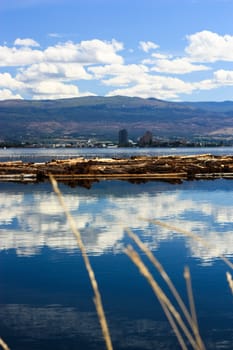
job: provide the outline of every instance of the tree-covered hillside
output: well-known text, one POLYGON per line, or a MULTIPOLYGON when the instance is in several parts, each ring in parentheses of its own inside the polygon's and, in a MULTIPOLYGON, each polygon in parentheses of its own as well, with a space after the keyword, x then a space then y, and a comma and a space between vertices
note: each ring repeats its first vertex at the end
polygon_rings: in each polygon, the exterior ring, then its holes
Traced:
POLYGON ((136 97, 125 97, 121 96, 107 97, 90 96, 70 99, 33 101, 21 100, 12 100, 0 101, 0 140, 37 140, 48 137, 50 138, 68 136, 72 137, 96 135, 102 137, 117 138, 118 131, 122 128, 126 128, 132 138, 137 137, 147 130, 150 130, 154 135, 163 136, 183 136, 187 137, 195 135, 209 135, 213 134, 229 135, 233 129, 233 102, 229 101, 223 102, 205 102, 187 103, 162 101, 154 98, 144 99, 136 97))

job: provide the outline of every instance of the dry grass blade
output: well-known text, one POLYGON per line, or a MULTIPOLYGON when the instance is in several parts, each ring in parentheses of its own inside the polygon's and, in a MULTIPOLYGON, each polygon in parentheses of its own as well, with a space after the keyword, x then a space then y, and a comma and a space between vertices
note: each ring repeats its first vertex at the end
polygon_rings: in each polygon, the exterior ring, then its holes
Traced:
POLYGON ((165 314, 175 334, 180 345, 182 350, 188 350, 188 349, 183 338, 181 333, 171 313, 166 305, 162 300, 158 299, 165 314))
POLYGON ((57 182, 54 177, 50 175, 50 180, 54 191, 57 195, 60 203, 63 209, 72 232, 77 239, 77 243, 79 247, 86 267, 90 280, 94 293, 94 301, 99 319, 103 335, 106 345, 107 350, 111 350, 113 349, 109 330, 102 303, 101 295, 100 295, 98 286, 93 269, 92 268, 80 233, 76 226, 76 224, 65 203, 63 196, 58 187, 57 182))
POLYGON ((10 350, 10 349, 6 343, 4 342, 2 338, 0 338, 0 346, 1 346, 3 350, 10 350))
POLYGON ((156 257, 155 257, 145 244, 140 240, 140 238, 129 229, 125 229, 127 233, 133 240, 142 251, 146 254, 148 258, 159 272, 167 284, 168 286, 175 298, 182 311, 188 322, 192 329, 193 327, 193 320, 183 301, 173 283, 163 267, 156 257))
POLYGON ((196 340, 200 347, 200 348, 204 349, 205 348, 200 336, 198 324, 197 317, 194 300, 192 289, 191 277, 189 268, 187 267, 185 267, 184 273, 184 277, 186 281, 186 283, 190 308, 191 313, 193 322, 193 330, 196 340))
POLYGON ((182 330, 190 343, 195 350, 202 350, 203 348, 199 346, 196 342, 193 336, 187 327, 182 319, 180 314, 179 313, 175 308, 169 299, 163 291, 155 280, 150 272, 141 259, 137 252, 130 246, 128 246, 125 251, 125 252, 136 266, 137 266, 140 272, 147 280, 150 285, 151 285, 152 289, 160 302, 164 303, 167 308, 174 318, 179 326, 182 330))
POLYGON ((232 275, 228 272, 226 272, 226 275, 229 286, 232 292, 233 295, 233 282, 232 275))
MULTIPOLYGON (((205 240, 198 236, 194 234, 193 233, 169 224, 167 224, 157 220, 149 220, 144 219, 147 221, 160 226, 180 233, 186 236, 190 237, 195 240, 199 242, 201 242, 202 245, 209 249, 210 247, 210 245, 205 240)), ((230 262, 231 261, 222 255, 219 255, 219 258, 225 262, 228 267, 230 267, 233 271, 233 264, 230 262)))
MULTIPOLYGON (((204 349, 205 348, 200 336, 198 329, 197 321, 197 317, 191 317, 189 312, 173 283, 162 265, 158 260, 152 253, 148 248, 140 239, 137 235, 133 233, 130 229, 127 228, 125 229, 127 233, 137 245, 146 255, 159 272, 167 284, 169 288, 174 296, 176 300, 188 322, 200 344, 202 349, 204 349)), ((194 301, 192 305, 192 310, 195 310, 194 303, 194 301)), ((189 294, 192 295, 192 289, 189 294)), ((193 300, 193 295, 192 297, 192 302, 193 300)))

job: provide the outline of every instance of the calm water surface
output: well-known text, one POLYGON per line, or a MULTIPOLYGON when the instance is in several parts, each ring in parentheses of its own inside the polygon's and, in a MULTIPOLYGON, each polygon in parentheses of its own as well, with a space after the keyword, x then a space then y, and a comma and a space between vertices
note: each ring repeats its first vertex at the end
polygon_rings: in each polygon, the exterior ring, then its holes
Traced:
POLYGON ((225 155, 233 154, 233 147, 216 147, 194 148, 185 148, 182 147, 178 148, 24 148, 22 149, 18 148, 0 149, 0 161, 16 160, 31 161, 47 161, 53 159, 63 159, 73 157, 77 157, 82 156, 87 158, 96 157, 126 157, 138 155, 149 155, 153 156, 164 155, 177 155, 181 154, 185 155, 190 154, 197 154, 210 153, 216 155, 225 155))
MULTIPOLYGON (((184 267, 188 265, 191 271, 193 287, 201 333, 207 349, 233 349, 233 298, 226 281, 226 271, 230 270, 218 256, 225 255, 233 262, 233 181, 227 180, 185 182, 179 186, 160 182, 150 182, 138 185, 117 181, 107 181, 93 184, 90 190, 80 187, 72 188, 60 184, 66 203, 80 230, 99 284, 115 350, 179 349, 177 342, 150 287, 123 251, 131 241, 124 232, 125 227, 131 228, 148 246, 164 266, 184 299, 187 303, 185 283, 183 277, 184 267), (209 244, 209 248, 177 232, 150 223, 149 219, 155 219, 188 230, 201 237, 209 244)), ((12 350, 57 349, 105 349, 93 302, 93 294, 81 256, 62 211, 49 183, 33 184, 0 183, 0 335, 8 344, 12 350)), ((160 276, 148 265, 156 279, 161 282, 160 276)), ((147 261, 142 253, 143 261, 147 261)))

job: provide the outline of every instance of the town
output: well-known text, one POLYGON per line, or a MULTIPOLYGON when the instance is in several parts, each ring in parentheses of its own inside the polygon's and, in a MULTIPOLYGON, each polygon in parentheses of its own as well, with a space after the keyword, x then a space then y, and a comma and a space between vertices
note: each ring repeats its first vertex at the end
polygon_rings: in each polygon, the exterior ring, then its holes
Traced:
POLYGON ((48 148, 108 148, 131 147, 167 147, 171 148, 184 147, 212 147, 233 146, 233 136, 225 137, 227 136, 218 136, 214 137, 206 136, 193 136, 189 137, 179 136, 165 136, 153 135, 152 131, 147 131, 141 136, 135 139, 131 139, 127 129, 120 129, 116 137, 109 138, 101 137, 96 135, 71 137, 69 136, 45 138, 46 139, 41 138, 37 140, 19 141, 21 140, 9 140, 0 142, 0 148, 7 148, 13 147, 24 148, 41 148, 39 147, 48 148))

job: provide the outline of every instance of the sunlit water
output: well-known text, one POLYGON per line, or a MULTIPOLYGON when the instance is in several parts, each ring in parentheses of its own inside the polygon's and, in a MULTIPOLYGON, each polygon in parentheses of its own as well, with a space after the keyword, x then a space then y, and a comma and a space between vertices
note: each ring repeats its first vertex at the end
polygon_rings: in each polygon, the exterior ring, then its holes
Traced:
MULTIPOLYGON (((79 228, 98 281, 115 350, 179 349, 177 341, 150 287, 124 252, 125 247, 132 242, 125 232, 125 226, 133 230, 147 245, 164 266, 187 304, 185 281, 183 277, 184 267, 188 265, 191 271, 193 288, 201 333, 207 349, 233 349, 233 298, 226 280, 226 271, 231 271, 219 257, 223 255, 233 262, 233 181, 227 180, 186 182, 177 185, 160 182, 150 182, 139 185, 118 181, 95 182, 90 190, 81 187, 71 188, 64 185, 59 185, 66 203, 79 228), (152 218, 193 233, 204 240, 207 245, 176 232, 151 223, 152 218)), ((0 183, 0 335, 8 344, 12 350, 55 349, 105 349, 93 301, 93 294, 81 256, 57 199, 49 183, 33 184, 0 183)), ((160 284, 161 279, 149 263, 147 264, 160 284)), ((142 258, 147 262, 143 253, 142 258)))
POLYGON ((87 158, 98 157, 126 157, 140 155, 149 155, 153 156, 170 155, 204 154, 203 153, 218 155, 222 155, 233 154, 233 147, 221 147, 189 148, 181 147, 179 148, 22 148, 7 148, 9 149, 0 148, 0 161, 16 160, 31 161, 47 161, 53 159, 62 159, 82 156, 87 158))

